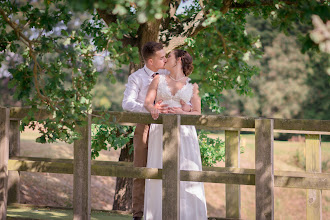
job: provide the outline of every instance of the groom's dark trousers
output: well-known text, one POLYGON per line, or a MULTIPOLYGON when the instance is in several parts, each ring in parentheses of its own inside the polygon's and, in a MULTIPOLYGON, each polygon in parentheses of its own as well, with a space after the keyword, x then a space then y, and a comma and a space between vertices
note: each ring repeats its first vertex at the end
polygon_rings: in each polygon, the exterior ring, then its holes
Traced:
MULTIPOLYGON (((133 140, 134 150, 134 167, 146 167, 147 161, 148 147, 149 125, 141 124, 137 124, 135 131, 133 140)), ((146 179, 135 179, 137 178, 133 179, 133 195, 132 199, 133 205, 133 217, 143 217, 144 203, 145 180, 146 179)))

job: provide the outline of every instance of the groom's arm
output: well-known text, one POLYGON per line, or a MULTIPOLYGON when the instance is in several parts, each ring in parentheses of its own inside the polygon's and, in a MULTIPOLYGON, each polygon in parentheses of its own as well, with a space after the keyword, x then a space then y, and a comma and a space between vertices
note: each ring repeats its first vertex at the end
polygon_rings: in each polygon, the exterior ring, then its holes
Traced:
POLYGON ((128 79, 128 83, 126 84, 126 88, 124 93, 124 97, 122 102, 122 106, 125 111, 138 112, 148 112, 144 107, 143 105, 144 104, 137 101, 141 86, 142 86, 142 84, 141 80, 137 77, 133 75, 130 75, 128 79))

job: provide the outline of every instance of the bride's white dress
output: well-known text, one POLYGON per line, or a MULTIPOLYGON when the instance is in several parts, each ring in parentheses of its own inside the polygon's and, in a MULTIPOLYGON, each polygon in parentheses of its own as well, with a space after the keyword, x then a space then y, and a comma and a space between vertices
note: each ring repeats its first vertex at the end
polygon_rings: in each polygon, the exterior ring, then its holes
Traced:
MULTIPOLYGON (((180 181, 180 220, 207 220, 207 214, 204 188, 204 184, 199 182, 194 182, 180 181)), ((201 159, 197 134, 194 126, 181 125, 180 130, 181 143, 180 150, 180 170, 190 170, 201 171, 202 169, 201 159)), ((162 180, 156 180, 146 179, 145 192, 144 219, 149 220, 162 220, 162 180)), ((163 99, 163 104, 167 104, 171 107, 181 107, 180 99, 183 99, 186 103, 190 102, 193 92, 193 85, 187 81, 186 85, 173 96, 168 86, 164 75, 160 75, 156 100, 163 99)), ((152 168, 162 168, 162 159, 163 145, 162 141, 163 131, 163 125, 157 124, 151 124, 149 134, 147 167, 152 168)))

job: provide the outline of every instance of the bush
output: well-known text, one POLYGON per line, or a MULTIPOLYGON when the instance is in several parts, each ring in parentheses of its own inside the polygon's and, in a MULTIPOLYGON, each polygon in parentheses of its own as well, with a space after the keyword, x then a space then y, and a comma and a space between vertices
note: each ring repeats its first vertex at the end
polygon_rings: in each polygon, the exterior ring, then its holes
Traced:
POLYGON ((198 134, 199 143, 202 161, 202 165, 205 166, 211 166, 218 162, 223 161, 225 161, 225 142, 221 140, 218 138, 214 139, 207 136, 208 132, 201 130, 197 132, 198 134))

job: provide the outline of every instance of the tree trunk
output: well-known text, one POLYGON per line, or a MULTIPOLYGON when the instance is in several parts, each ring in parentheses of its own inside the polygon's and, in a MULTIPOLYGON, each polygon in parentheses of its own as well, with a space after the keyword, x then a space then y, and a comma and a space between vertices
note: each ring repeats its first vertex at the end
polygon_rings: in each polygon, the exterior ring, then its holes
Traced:
MULTIPOLYGON (((154 41, 159 42, 159 31, 161 20, 156 20, 148 22, 141 24, 138 30, 138 36, 136 40, 139 51, 140 64, 135 64, 131 61, 130 66, 129 74, 131 74, 139 68, 141 68, 144 64, 141 54, 141 50, 144 44, 149 41, 154 41)), ((133 178, 117 178, 116 183, 116 188, 114 197, 113 210, 121 210, 132 211, 132 194, 133 178)), ((123 149, 122 147, 119 161, 129 161, 129 162, 133 161, 133 153, 129 155, 129 149, 133 144, 133 138, 123 149)), ((164 5, 169 4, 169 0, 164 0, 164 5)))
MULTIPOLYGON (((121 178, 117 177, 116 182, 116 188, 114 197, 113 210, 131 211, 132 209, 132 189, 133 179, 131 178, 121 178)), ((121 149, 121 153, 119 159, 119 161, 133 162, 133 153, 129 154, 129 148, 132 146, 133 140, 132 138, 131 140, 126 146, 121 149)))

